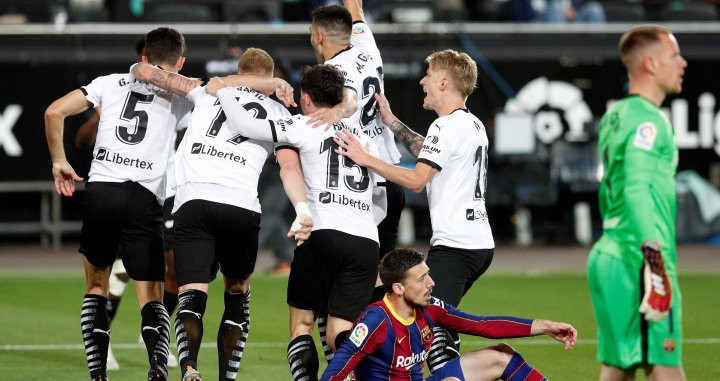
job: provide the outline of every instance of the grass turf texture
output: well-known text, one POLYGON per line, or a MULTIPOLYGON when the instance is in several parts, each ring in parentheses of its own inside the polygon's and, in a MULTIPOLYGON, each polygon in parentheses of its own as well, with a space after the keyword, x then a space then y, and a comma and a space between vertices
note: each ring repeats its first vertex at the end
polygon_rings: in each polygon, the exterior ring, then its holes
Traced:
MULTIPOLYGON (((89 379, 80 337, 79 316, 84 282, 80 273, 0 273, 0 374, 11 381, 52 377, 60 381, 89 379), (37 349, 41 345, 51 345, 53 349, 37 349), (58 349, 62 344, 70 347, 58 349), (23 349, 19 345, 32 346, 23 349)), ((578 330, 580 341, 573 351, 564 351, 561 345, 543 337, 509 340, 512 345, 552 380, 597 380, 599 366, 595 360, 596 331, 584 274, 574 273, 547 273, 531 275, 491 273, 482 277, 465 297, 460 307, 466 311, 487 315, 509 315, 545 318, 573 323, 578 330)), ((251 332, 238 377, 245 380, 290 380, 286 356, 288 314, 285 299, 286 278, 256 276, 253 280, 251 311, 251 332)), ((720 285, 720 277, 715 273, 680 273, 684 304, 684 330, 686 342, 684 349, 684 367, 689 380, 720 379, 720 366, 717 362, 717 355, 720 351, 720 332, 717 328, 720 305, 715 303, 720 285)), ((137 342, 140 320, 133 289, 130 284, 112 326, 113 349, 122 369, 108 373, 111 380, 138 380, 146 376, 147 362, 145 351, 137 342)), ((205 318, 204 343, 200 353, 199 366, 205 379, 212 380, 217 378, 217 363, 215 340, 222 309, 222 291, 220 282, 213 282, 205 318)), ((488 345, 495 342, 465 335, 462 352, 488 345)), ((170 369, 171 380, 179 379, 179 371, 170 369)))

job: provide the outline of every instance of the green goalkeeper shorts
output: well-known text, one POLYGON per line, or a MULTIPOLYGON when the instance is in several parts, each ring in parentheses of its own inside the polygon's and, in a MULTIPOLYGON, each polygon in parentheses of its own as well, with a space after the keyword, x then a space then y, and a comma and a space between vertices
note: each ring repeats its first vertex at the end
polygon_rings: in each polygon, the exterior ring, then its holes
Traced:
POLYGON ((672 366, 681 366, 682 344, 681 295, 675 272, 669 273, 673 295, 670 314, 657 323, 646 321, 638 310, 642 296, 642 284, 641 269, 624 262, 618 257, 594 247, 590 252, 587 265, 588 284, 597 324, 598 334, 598 346, 597 359, 602 363, 625 369, 641 364, 672 366))

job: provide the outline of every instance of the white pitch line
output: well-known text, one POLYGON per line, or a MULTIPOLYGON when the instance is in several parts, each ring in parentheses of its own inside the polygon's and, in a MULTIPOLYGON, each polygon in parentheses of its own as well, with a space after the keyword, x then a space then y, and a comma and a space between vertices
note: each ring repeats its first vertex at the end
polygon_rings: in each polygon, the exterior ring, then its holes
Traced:
MULTIPOLYGON (((82 344, 41 344, 37 345, 0 345, 0 351, 41 351, 64 350, 81 350, 85 348, 82 344)), ((720 338, 688 338, 683 340, 683 344, 691 345, 720 344, 720 338)), ((557 341, 546 339, 533 339, 527 340, 519 339, 515 339, 514 342, 520 345, 558 345, 557 341)), ((282 342, 250 342, 245 345, 251 347, 278 348, 286 348, 288 343, 282 342)), ((112 343, 113 349, 135 349, 144 348, 144 345, 136 343, 112 343)), ((485 345, 494 342, 498 340, 463 340, 462 343, 466 345, 485 345)), ((591 345, 597 343, 597 339, 580 339, 576 341, 578 345, 591 345)), ((200 346, 203 348, 216 348, 216 343, 205 342, 200 346)))

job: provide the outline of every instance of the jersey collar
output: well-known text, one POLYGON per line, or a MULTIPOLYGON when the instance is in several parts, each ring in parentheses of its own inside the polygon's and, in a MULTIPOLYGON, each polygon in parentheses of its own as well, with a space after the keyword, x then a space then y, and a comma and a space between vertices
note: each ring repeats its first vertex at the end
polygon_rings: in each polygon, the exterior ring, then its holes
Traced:
MULTIPOLYGON (((334 55, 329 59, 331 59, 335 58, 335 57, 344 52, 348 51, 353 48, 353 45, 351 44, 349 44, 346 48, 339 51, 334 55)), ((326 61, 328 61, 327 59, 326 61)))
POLYGON ((404 325, 408 326, 409 325, 413 324, 415 320, 415 310, 413 310, 413 314, 411 318, 407 319, 404 319, 397 314, 393 308, 391 303, 388 298, 388 295, 386 294, 383 299, 383 301, 392 315, 400 322, 404 325))

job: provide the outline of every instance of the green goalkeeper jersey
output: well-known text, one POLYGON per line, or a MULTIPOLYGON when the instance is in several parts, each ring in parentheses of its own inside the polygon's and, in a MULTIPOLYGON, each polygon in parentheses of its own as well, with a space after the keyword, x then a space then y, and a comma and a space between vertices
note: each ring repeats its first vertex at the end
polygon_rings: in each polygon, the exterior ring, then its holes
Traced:
POLYGON ((660 244, 668 271, 675 271, 676 258, 675 251, 676 192, 674 179, 678 160, 678 152, 672 127, 665 114, 652 102, 637 94, 618 101, 601 119, 599 133, 599 151, 603 162, 604 173, 599 193, 599 205, 603 223, 604 234, 594 247, 608 254, 614 255, 631 264, 641 266, 644 256, 640 249, 642 242, 649 240, 660 244))

